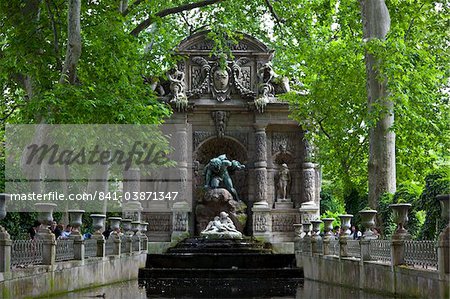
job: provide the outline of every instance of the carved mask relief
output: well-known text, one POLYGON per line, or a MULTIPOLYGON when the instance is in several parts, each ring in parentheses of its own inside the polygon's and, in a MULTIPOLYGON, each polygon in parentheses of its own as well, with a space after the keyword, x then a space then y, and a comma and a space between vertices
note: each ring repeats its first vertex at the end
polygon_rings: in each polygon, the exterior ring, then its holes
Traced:
POLYGON ((231 69, 227 67, 226 69, 223 69, 216 65, 216 66, 212 68, 211 74, 212 88, 212 92, 213 94, 219 102, 222 102, 229 98, 230 93, 231 89, 230 88, 230 77, 231 69))
POLYGON ((213 80, 215 89, 219 91, 224 91, 228 88, 229 78, 228 72, 226 70, 217 68, 214 73, 214 77, 213 80))

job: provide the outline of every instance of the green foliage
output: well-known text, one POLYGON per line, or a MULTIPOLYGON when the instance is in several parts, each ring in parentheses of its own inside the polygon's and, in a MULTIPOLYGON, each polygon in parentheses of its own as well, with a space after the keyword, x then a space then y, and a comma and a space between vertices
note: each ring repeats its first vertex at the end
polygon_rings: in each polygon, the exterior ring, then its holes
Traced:
POLYGON ((321 199, 320 204, 320 211, 323 213, 330 211, 329 212, 343 213, 345 210, 344 205, 332 194, 331 190, 327 188, 323 188, 320 195, 321 199))
POLYGON ((393 218, 392 211, 389 205, 393 203, 393 199, 394 195, 393 194, 385 193, 380 199, 379 203, 378 212, 378 219, 380 220, 377 224, 381 234, 385 238, 390 238, 395 230, 396 226, 393 218))
POLYGON ((440 194, 450 194, 450 173, 448 168, 441 168, 427 175, 425 179, 425 186, 417 202, 419 208, 426 211, 426 218, 419 235, 419 239, 435 240, 445 225, 441 218, 440 202, 435 197, 440 194))

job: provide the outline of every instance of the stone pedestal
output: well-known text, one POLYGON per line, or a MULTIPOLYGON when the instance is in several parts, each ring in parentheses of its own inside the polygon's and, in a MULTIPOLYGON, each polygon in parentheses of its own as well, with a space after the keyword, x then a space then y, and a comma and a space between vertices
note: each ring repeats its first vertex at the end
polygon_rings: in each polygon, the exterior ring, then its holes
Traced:
POLYGON ((189 213, 191 212, 191 208, 188 203, 183 201, 184 202, 178 202, 173 205, 172 210, 173 215, 172 220, 172 228, 171 241, 179 240, 185 238, 189 236, 189 213))
POLYGON ((254 205, 252 209, 253 215, 253 233, 254 237, 263 239, 268 242, 270 242, 272 235, 272 223, 271 210, 267 205, 261 204, 263 205, 254 205))
POLYGON ((43 249, 42 264, 45 265, 51 265, 55 264, 56 252, 56 241, 55 236, 48 228, 44 228, 41 224, 41 227, 36 235, 38 239, 43 241, 43 249))
POLYGON ((0 273, 3 272, 8 272, 10 271, 11 263, 11 253, 12 239, 11 241, 10 236, 8 233, 4 228, 0 226, 0 273))
POLYGON ((91 238, 97 241, 97 252, 96 256, 99 257, 105 257, 105 239, 103 235, 99 232, 95 232, 92 236, 91 238))
POLYGON ((370 256, 370 242, 371 238, 367 239, 362 238, 360 241, 361 257, 361 262, 365 261, 369 261, 371 260, 370 256))
MULTIPOLYGON (((315 220, 320 218, 320 207, 317 206, 313 201, 309 201, 309 202, 302 203, 300 208, 299 210, 301 217, 301 223, 308 223, 312 220, 315 220)), ((304 237, 304 233, 303 232, 302 237, 304 237)))
POLYGON ((289 209, 293 209, 294 207, 294 206, 293 202, 275 202, 275 209, 280 209, 284 210, 289 209))
POLYGON ((85 255, 85 242, 83 239, 82 235, 78 232, 76 233, 72 232, 70 236, 70 239, 74 241, 74 259, 76 260, 80 260, 84 261, 85 255))

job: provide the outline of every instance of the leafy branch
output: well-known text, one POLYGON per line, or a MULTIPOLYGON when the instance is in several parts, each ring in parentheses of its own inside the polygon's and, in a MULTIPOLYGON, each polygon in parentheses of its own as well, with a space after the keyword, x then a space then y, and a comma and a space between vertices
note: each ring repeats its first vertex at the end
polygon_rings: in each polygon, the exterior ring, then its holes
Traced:
POLYGON ((150 26, 157 18, 161 18, 165 17, 169 15, 176 14, 181 12, 211 5, 212 5, 225 0, 206 0, 202 1, 186 4, 175 7, 165 9, 158 12, 154 15, 150 17, 138 24, 136 28, 132 30, 130 34, 134 36, 138 36, 141 32, 150 26))

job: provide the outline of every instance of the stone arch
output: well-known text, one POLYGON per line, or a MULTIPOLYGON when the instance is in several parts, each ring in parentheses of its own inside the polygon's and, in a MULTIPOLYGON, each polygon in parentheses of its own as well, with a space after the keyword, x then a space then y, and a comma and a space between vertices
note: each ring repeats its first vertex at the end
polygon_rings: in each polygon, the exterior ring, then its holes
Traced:
MULTIPOLYGON (((203 170, 207 163, 213 158, 223 154, 227 155, 228 159, 237 160, 246 166, 247 160, 247 148, 240 142, 233 137, 225 136, 221 138, 213 137, 207 139, 201 143, 199 145, 193 154, 193 160, 198 161, 199 169, 199 179, 201 183, 197 185, 202 187, 204 184, 204 175, 203 170)), ((248 195, 248 165, 245 170, 235 172, 230 174, 232 178, 233 184, 238 193, 240 199, 247 203, 248 195)), ((194 192, 194 198, 198 196, 202 192, 194 192)))

